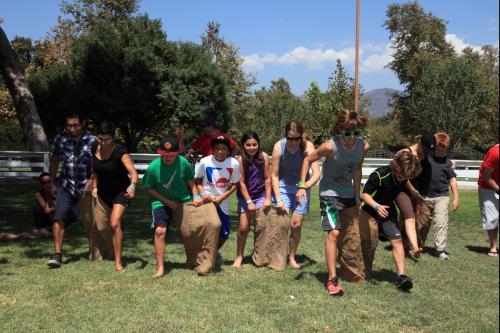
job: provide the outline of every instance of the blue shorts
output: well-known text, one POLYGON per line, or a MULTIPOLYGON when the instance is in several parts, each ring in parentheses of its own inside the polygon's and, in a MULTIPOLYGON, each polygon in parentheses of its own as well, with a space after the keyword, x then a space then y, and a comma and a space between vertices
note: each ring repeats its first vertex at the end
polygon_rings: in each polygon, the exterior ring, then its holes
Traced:
POLYGON ((76 207, 80 199, 72 196, 70 192, 64 188, 60 187, 58 191, 55 202, 55 211, 53 216, 52 221, 63 221, 65 225, 67 225, 77 220, 79 216, 78 212, 76 207))
MULTIPOLYGON (((294 185, 283 185, 285 186, 280 185, 279 190, 280 188, 280 197, 284 203, 285 207, 289 212, 304 215, 308 212, 309 208, 310 198, 310 189, 306 190, 307 196, 307 201, 305 202, 297 203, 296 198, 297 187, 294 185)), ((273 205, 277 204, 273 194, 273 205)))
POLYGON ((219 235, 221 239, 227 240, 229 238, 230 230, 230 216, 224 213, 219 206, 216 205, 217 212, 219 216, 221 222, 221 226, 220 233, 219 235))
POLYGON ((162 226, 166 228, 170 226, 172 219, 172 210, 171 208, 166 206, 161 206, 163 207, 158 207, 152 210, 152 218, 151 229, 153 229, 159 226, 162 226))

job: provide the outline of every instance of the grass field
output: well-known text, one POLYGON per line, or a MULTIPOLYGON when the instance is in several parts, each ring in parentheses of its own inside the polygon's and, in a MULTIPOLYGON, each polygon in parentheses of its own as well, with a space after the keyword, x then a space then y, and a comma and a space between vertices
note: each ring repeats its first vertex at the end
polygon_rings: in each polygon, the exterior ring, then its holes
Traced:
MULTIPOLYGON (((128 272, 116 273, 112 262, 91 262, 87 260, 87 242, 81 225, 72 225, 67 230, 74 238, 64 244, 64 266, 57 270, 50 270, 45 266, 53 245, 50 239, 39 239, 15 241, 0 241, 0 332, 43 330, 52 331, 80 331, 261 332, 499 332, 499 260, 486 256, 488 242, 486 235, 481 229, 476 191, 462 191, 460 212, 451 214, 449 233, 450 261, 441 261, 429 254, 430 248, 418 263, 407 261, 408 274, 414 278, 414 289, 408 294, 397 291, 393 284, 395 273, 390 251, 381 243, 378 248, 374 265, 374 278, 370 282, 358 284, 342 282, 347 294, 339 298, 329 297, 325 291, 326 270, 323 251, 324 237, 318 218, 318 201, 313 199, 311 212, 306 218, 298 258, 303 268, 299 271, 289 268, 280 273, 250 265, 252 237, 247 242, 245 265, 238 270, 230 267, 235 256, 237 216, 232 216, 233 232, 222 251, 225 262, 221 269, 208 277, 200 277, 185 268, 183 247, 175 233, 169 234, 166 255, 168 274, 162 279, 153 279, 154 261, 150 221, 149 200, 144 191, 139 191, 124 220, 124 259, 128 272)), ((31 229, 31 206, 36 185, 28 182, 0 181, 0 232, 20 232, 31 229)))

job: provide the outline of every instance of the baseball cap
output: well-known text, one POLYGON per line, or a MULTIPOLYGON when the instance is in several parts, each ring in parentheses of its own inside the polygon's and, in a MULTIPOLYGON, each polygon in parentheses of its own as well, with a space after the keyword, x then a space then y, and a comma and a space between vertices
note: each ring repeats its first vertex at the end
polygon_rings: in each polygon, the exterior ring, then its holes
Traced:
POLYGON ((421 146, 422 144, 423 151, 426 155, 431 154, 435 151, 436 143, 436 139, 434 135, 434 134, 427 133, 427 134, 422 135, 420 142, 421 146))
POLYGON ((218 134, 214 136, 211 141, 211 145, 212 147, 218 144, 225 144, 229 149, 231 148, 231 144, 229 139, 226 135, 222 134, 218 134))
POLYGON ((178 154, 179 146, 177 138, 169 135, 167 136, 166 136, 160 141, 160 145, 157 149, 157 154, 161 155, 162 156, 173 156, 178 154))

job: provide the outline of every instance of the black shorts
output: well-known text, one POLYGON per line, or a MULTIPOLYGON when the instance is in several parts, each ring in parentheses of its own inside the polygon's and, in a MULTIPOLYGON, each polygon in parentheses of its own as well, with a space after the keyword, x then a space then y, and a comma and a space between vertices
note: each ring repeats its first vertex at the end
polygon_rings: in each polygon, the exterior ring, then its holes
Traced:
POLYGON ((402 238, 398 218, 397 216, 389 216, 389 218, 385 220, 378 220, 377 218, 379 240, 384 242, 394 240, 401 240, 402 238))
POLYGON ((170 226, 172 219, 173 212, 171 208, 166 206, 161 206, 163 207, 158 207, 152 210, 152 221, 151 228, 153 229, 159 226, 166 227, 166 228, 170 226))
POLYGON ((323 231, 339 230, 342 228, 340 220, 340 214, 342 210, 356 206, 356 202, 355 198, 344 198, 329 196, 320 196, 320 213, 323 231))
POLYGON ((104 201, 109 208, 112 208, 114 204, 119 204, 125 206, 123 207, 128 207, 130 203, 131 199, 126 198, 125 196, 126 192, 122 191, 117 194, 113 195, 114 194, 108 195, 110 194, 100 194, 99 192, 99 197, 104 201))

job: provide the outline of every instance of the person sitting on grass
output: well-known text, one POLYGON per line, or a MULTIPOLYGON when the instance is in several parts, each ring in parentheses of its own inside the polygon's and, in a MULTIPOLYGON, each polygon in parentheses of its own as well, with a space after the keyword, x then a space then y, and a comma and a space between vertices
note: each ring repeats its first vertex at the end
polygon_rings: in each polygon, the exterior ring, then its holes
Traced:
POLYGON ((398 153, 388 166, 381 167, 371 173, 364 187, 361 197, 363 201, 363 209, 371 218, 375 219, 378 225, 378 233, 380 241, 389 241, 392 246, 392 252, 398 275, 396 281, 397 287, 402 290, 410 290, 413 286, 412 279, 405 274, 405 255, 400 228, 398 225, 398 214, 394 200, 403 189, 407 181, 416 177, 421 171, 420 162, 412 152, 405 150, 398 153))
POLYGON ((38 233, 42 235, 51 235, 49 230, 52 226, 52 220, 55 210, 55 201, 56 195, 51 189, 51 181, 50 174, 46 172, 42 172, 39 176, 39 180, 40 188, 35 194, 36 203, 33 207, 33 211, 34 227, 33 232, 38 233))
POLYGON ((157 153, 160 157, 152 161, 148 166, 143 176, 142 181, 152 198, 151 204, 153 221, 151 227, 154 231, 154 246, 157 268, 154 277, 162 277, 165 273, 164 259, 165 245, 165 239, 168 226, 172 223, 173 213, 179 204, 192 201, 197 205, 201 205, 202 201, 194 181, 194 172, 189 162, 183 157, 178 155, 179 146, 176 138, 171 136, 166 136, 161 141, 157 153))
MULTIPOLYGON (((202 194, 203 202, 206 203, 210 202, 215 203, 221 224, 219 243, 219 250, 228 238, 230 233, 229 199, 228 198, 236 189, 239 183, 240 176, 239 165, 238 161, 230 156, 231 150, 231 142, 226 135, 217 135, 211 141, 211 145, 213 154, 202 158, 195 168, 195 179, 198 190, 202 194)), ((218 252, 217 257, 217 264, 220 265, 222 261, 220 254, 218 252)))

